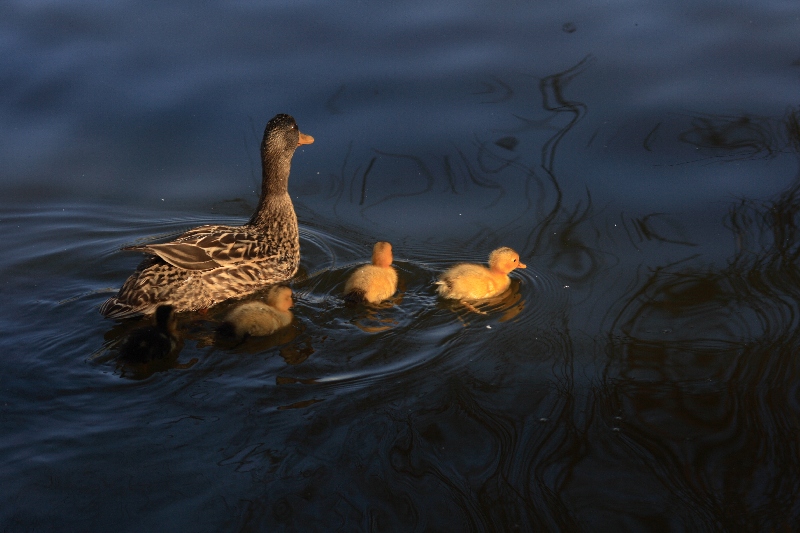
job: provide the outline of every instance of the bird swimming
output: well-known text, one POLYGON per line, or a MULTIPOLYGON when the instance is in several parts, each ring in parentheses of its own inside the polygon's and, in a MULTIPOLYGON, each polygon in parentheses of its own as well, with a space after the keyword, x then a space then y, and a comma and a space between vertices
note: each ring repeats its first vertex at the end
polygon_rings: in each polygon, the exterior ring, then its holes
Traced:
POLYGON ((292 292, 290 288, 285 286, 274 286, 268 293, 266 303, 256 300, 243 303, 238 305, 227 314, 224 321, 217 330, 219 334, 229 337, 242 338, 249 336, 264 336, 269 335, 289 325, 293 319, 293 315, 290 309, 293 305, 292 292))
POLYGON ((360 267, 350 276, 345 285, 344 292, 347 299, 354 301, 364 301, 370 303, 378 303, 391 297, 397 291, 398 275, 392 264, 393 260, 392 247, 390 243, 383 241, 379 241, 373 247, 371 263, 360 267))
POLYGON ((126 247, 122 249, 149 254, 125 282, 117 295, 106 300, 99 309, 109 319, 152 314, 159 305, 170 304, 176 312, 206 309, 224 300, 243 297, 264 287, 290 279, 298 269, 300 257, 299 231, 295 210, 288 192, 288 182, 292 158, 298 146, 315 142, 313 137, 300 132, 293 116, 279 113, 267 123, 261 145, 262 169, 262 191, 258 207, 247 224, 240 226, 208 225, 191 229, 169 242, 126 247))
POLYGON ((129 335, 124 338, 119 347, 119 360, 131 363, 144 363, 163 358, 170 354, 177 344, 176 329, 176 321, 173 307, 168 305, 160 305, 155 311, 155 324, 135 329, 129 335))
POLYGON ((442 296, 449 299, 470 300, 479 300, 498 296, 507 290, 510 285, 510 279, 507 274, 517 268, 526 268, 526 265, 520 262, 519 254, 511 248, 502 247, 490 252, 488 264, 488 268, 482 265, 469 263, 458 264, 445 271, 436 283, 438 293, 442 296))

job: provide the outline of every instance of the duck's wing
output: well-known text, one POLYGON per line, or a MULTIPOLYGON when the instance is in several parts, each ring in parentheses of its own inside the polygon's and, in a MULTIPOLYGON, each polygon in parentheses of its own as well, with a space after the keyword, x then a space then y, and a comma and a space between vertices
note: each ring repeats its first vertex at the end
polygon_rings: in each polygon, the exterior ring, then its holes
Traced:
POLYGON ((248 228, 221 226, 204 226, 186 232, 171 242, 126 247, 122 250, 137 251, 152 254, 177 267, 189 270, 208 270, 224 266, 231 266, 244 262, 269 259, 265 256, 266 248, 262 235, 248 228))

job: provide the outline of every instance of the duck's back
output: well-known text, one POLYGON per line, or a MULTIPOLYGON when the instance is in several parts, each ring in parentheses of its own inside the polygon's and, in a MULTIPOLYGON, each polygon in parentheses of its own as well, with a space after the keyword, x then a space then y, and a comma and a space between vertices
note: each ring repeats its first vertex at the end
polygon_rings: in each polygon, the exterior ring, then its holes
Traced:
POLYGON ((282 312, 265 303, 253 301, 241 304, 232 310, 226 317, 225 322, 231 326, 236 337, 269 335, 291 323, 292 315, 289 311, 282 312))
POLYGON ((396 270, 392 267, 380 267, 370 264, 359 267, 351 276, 346 283, 344 291, 346 295, 361 298, 366 301, 372 303, 377 303, 387 299, 393 295, 396 291, 398 278, 396 270))
POLYGON ((498 276, 485 267, 477 264, 459 264, 444 272, 437 283, 439 294, 445 298, 471 300, 488 298, 499 295, 508 288, 510 281, 507 276, 498 276))

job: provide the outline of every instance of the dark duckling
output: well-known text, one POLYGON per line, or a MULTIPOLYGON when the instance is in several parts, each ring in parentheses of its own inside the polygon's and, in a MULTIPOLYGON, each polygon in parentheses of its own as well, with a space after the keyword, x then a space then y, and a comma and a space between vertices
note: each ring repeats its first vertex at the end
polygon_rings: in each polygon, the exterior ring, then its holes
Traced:
POLYGON ((124 362, 133 363, 147 363, 154 360, 163 359, 173 351, 177 343, 176 330, 176 322, 174 308, 169 305, 161 305, 155 311, 155 325, 147 326, 135 329, 123 340, 119 347, 119 359, 124 362))

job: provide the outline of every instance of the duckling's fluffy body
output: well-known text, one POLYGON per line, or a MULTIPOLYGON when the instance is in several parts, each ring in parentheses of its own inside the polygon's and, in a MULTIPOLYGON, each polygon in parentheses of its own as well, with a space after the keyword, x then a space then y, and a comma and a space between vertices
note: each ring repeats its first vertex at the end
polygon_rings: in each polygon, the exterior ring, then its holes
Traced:
POLYGON ((291 288, 283 286, 277 286, 269 291, 266 302, 258 301, 252 301, 240 304, 230 311, 227 315, 224 322, 220 327, 220 333, 230 336, 241 338, 248 336, 264 336, 269 335, 289 325, 293 319, 293 315, 290 309, 293 304, 291 288))
POLYGON ((146 363, 150 361, 166 357, 177 345, 175 317, 172 306, 162 305, 157 308, 155 315, 155 325, 147 326, 135 329, 121 342, 119 349, 119 357, 122 361, 137 363, 146 363))
POLYGON ((444 272, 436 283, 438 293, 445 298, 463 300, 479 300, 498 296, 507 290, 510 284, 508 273, 517 268, 527 268, 519 260, 519 254, 509 247, 503 247, 495 250, 489 255, 489 267, 470 263, 458 264, 444 272))
POLYGON ((350 277, 345 284, 344 293, 348 299, 364 301, 375 304, 387 299, 397 291, 398 275, 392 264, 393 258, 391 243, 381 241, 375 244, 373 248, 372 263, 359 267, 350 277))
POLYGON ((288 115, 277 115, 267 124, 261 146, 262 164, 262 191, 259 207, 245 226, 203 226, 188 231, 171 242, 128 247, 123 249, 150 254, 124 284, 117 295, 107 300, 99 309, 106 317, 119 318, 153 313, 160 304, 170 304, 178 311, 206 309, 226 299, 244 296, 266 286, 287 280, 295 274, 299 266, 300 250, 297 217, 287 189, 292 157, 298 145, 313 143, 313 138, 299 132, 294 118, 288 115))

